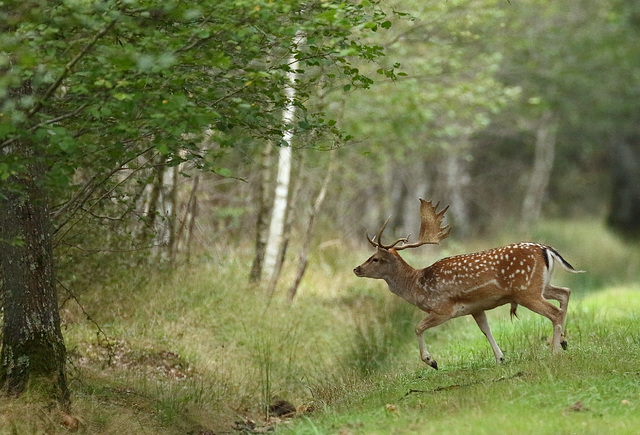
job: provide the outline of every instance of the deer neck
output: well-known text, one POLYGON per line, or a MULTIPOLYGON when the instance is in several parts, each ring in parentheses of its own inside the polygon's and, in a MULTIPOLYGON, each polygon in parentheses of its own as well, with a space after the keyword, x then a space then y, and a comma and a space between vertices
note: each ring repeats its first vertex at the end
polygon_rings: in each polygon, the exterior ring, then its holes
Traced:
POLYGON ((384 278, 391 292, 401 297, 412 304, 416 303, 414 295, 416 284, 417 286, 418 271, 399 257, 399 261, 395 273, 384 278))

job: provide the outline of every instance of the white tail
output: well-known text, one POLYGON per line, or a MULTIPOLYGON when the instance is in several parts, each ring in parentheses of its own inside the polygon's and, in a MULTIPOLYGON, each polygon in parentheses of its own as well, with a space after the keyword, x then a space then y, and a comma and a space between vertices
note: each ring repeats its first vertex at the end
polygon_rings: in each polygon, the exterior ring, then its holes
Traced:
POLYGON ((423 269, 414 269, 401 258, 396 251, 429 243, 438 243, 449 235, 449 227, 441 227, 445 209, 438 213, 436 207, 421 198, 421 230, 418 242, 409 244, 408 238, 400 239, 390 245, 382 245, 381 238, 384 226, 375 239, 366 238, 377 248, 376 253, 361 265, 354 269, 354 273, 358 276, 385 280, 392 292, 429 314, 416 327, 421 359, 430 366, 437 369, 437 364, 426 349, 422 336, 425 330, 441 324, 450 319, 471 314, 491 345, 497 362, 503 361, 503 354, 492 336, 485 311, 509 303, 511 304, 511 314, 515 315, 517 305, 521 305, 551 320, 553 327, 552 351, 558 351, 567 347, 563 331, 570 293, 570 288, 552 286, 550 282, 554 266, 557 262, 568 272, 579 273, 552 247, 534 243, 518 243, 477 253, 456 256, 442 259, 423 269), (558 300, 559 308, 550 303, 547 299, 558 300))

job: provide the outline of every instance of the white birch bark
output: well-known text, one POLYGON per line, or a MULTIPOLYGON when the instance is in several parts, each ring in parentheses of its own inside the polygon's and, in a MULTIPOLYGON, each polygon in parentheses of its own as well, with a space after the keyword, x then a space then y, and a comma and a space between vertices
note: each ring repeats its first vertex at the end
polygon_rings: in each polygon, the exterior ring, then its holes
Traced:
MULTIPOLYGON (((291 69, 287 76, 289 85, 284 89, 288 102, 283 112, 283 124, 285 128, 283 135, 284 145, 278 148, 278 167, 274 200, 265 253, 263 275, 267 282, 271 281, 276 271, 280 251, 282 247, 284 230, 286 219, 291 171, 292 151, 291 143, 293 138, 293 131, 292 126, 295 113, 295 106, 293 102, 295 95, 295 82, 297 78, 298 61, 295 56, 296 52, 295 47, 290 56, 289 64, 291 69)), ((298 31, 295 36, 292 46, 296 47, 304 43, 306 39, 304 32, 298 31)))

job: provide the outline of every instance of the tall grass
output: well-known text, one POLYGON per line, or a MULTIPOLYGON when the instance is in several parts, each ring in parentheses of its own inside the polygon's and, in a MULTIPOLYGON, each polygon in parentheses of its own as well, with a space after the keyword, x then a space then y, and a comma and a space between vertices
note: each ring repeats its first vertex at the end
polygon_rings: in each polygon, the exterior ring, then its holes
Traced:
MULTIPOLYGON (((575 267, 589 271, 583 276, 556 273, 555 281, 573 288, 567 324, 568 352, 552 358, 546 344, 552 328, 548 320, 522 309, 516 322, 509 321, 507 308, 494 310, 489 317, 495 337, 505 353, 507 363, 497 367, 488 343, 471 318, 459 318, 426 332, 427 345, 442 369, 436 372, 421 363, 413 330, 423 313, 389 293, 383 282, 354 277, 352 268, 370 256, 369 248, 345 250, 327 242, 312 252, 309 270, 292 305, 285 300, 283 289, 271 301, 262 289, 246 284, 252 255, 250 247, 210 253, 188 268, 146 276, 147 285, 139 286, 139 277, 120 280, 104 288, 92 288, 79 297, 92 322, 71 300, 64 308, 64 332, 70 356, 69 372, 74 414, 81 420, 80 432, 108 434, 149 433, 210 433, 262 429, 280 420, 268 417, 269 408, 276 399, 290 402, 301 410, 290 431, 294 433, 431 433, 484 433, 496 425, 527 431, 526 424, 537 425, 536 412, 550 406, 565 419, 557 433, 561 433, 579 416, 627 419, 630 410, 638 411, 638 372, 632 365, 640 357, 638 333, 640 249, 607 233, 601 225, 589 222, 545 222, 535 229, 530 239, 554 245, 575 267), (580 400, 589 411, 566 410, 580 400)), ((37 412, 27 415, 13 402, 0 402, 0 432, 32 432, 65 433, 65 429, 37 412)), ((405 257, 416 267, 425 266, 439 256, 488 248, 504 242, 520 240, 506 233, 498 242, 481 240, 410 252, 405 257)))

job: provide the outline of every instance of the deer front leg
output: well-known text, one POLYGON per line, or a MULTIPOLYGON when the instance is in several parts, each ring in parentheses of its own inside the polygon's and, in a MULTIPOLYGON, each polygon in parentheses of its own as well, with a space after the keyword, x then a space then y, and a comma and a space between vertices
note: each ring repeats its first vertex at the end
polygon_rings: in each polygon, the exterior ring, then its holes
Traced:
POLYGON ((481 311, 481 312, 473 314, 472 315, 477 324, 480 329, 484 334, 488 340, 494 353, 495 358, 497 363, 502 363, 504 359, 503 353, 497 344, 492 335, 485 311, 481 311))
POLYGON ((437 363, 431 356, 427 350, 426 345, 423 338, 423 334, 425 330, 436 326, 444 322, 449 319, 449 317, 438 315, 432 313, 417 324, 415 331, 417 336, 419 347, 421 360, 433 368, 437 370, 438 368, 437 363))

